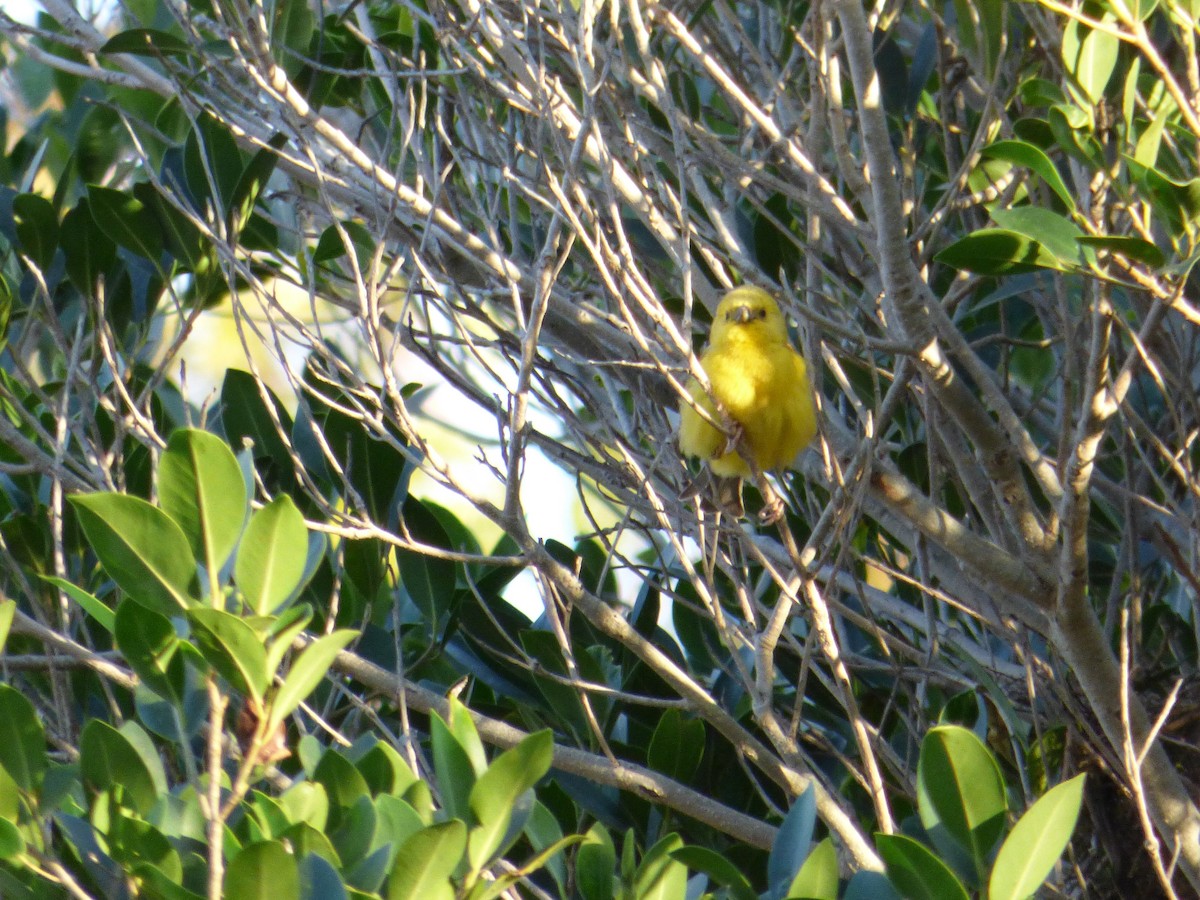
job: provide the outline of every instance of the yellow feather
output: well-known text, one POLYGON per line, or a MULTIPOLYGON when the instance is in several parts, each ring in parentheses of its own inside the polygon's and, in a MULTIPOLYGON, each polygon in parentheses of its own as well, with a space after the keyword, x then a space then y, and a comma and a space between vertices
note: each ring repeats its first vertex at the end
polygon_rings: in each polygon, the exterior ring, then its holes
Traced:
MULTIPOLYGON (((712 385, 713 394, 729 417, 742 428, 745 446, 763 471, 784 468, 813 438, 816 431, 814 400, 804 360, 789 344, 785 320, 774 298, 757 287, 739 287, 725 296, 717 308, 709 344, 700 361, 712 385)), ((735 451, 721 453, 729 444, 725 434, 707 421, 688 403, 681 405, 680 448, 685 453, 706 459, 715 475, 744 478, 750 475, 750 465, 735 451)), ((705 390, 693 379, 688 388, 692 399, 718 424, 722 421, 705 390)))

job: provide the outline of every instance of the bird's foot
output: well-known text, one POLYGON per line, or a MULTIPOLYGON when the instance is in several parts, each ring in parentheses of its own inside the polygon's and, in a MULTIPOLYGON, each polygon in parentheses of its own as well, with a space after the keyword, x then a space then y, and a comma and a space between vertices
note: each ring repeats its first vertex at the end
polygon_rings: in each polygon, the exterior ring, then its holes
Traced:
POLYGON ((781 497, 773 493, 770 497, 764 498, 767 502, 759 512, 757 517, 760 524, 767 526, 774 525, 783 519, 785 512, 785 505, 781 497))

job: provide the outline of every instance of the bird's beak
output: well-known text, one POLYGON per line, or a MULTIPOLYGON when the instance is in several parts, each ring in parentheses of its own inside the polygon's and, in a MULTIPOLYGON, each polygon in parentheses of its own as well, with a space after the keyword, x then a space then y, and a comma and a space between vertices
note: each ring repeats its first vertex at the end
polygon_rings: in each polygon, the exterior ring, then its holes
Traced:
POLYGON ((739 324, 747 324, 756 319, 761 319, 766 317, 766 310, 761 308, 756 308, 749 305, 740 305, 730 310, 726 316, 727 321, 733 322, 739 324))

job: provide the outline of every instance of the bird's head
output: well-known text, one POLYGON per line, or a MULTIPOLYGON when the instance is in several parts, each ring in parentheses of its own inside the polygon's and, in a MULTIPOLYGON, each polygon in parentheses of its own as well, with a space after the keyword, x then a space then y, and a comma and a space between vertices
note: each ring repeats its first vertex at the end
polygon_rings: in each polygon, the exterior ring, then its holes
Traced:
POLYGON ((775 341, 788 342, 786 323, 777 302, 763 289, 751 286, 744 286, 735 289, 727 294, 718 305, 714 318, 710 342, 715 345, 730 340, 775 341))

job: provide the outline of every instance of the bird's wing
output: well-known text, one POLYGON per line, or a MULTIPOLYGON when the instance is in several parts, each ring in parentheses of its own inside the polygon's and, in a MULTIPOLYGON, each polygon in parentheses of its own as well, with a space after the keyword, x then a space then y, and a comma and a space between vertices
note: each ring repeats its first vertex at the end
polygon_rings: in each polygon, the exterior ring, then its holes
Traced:
MULTIPOLYGON (((698 411, 690 403, 681 405, 680 446, 683 453, 709 459, 716 455, 724 440, 722 433, 702 417, 698 411)), ((714 404, 698 382, 694 380, 689 385, 689 392, 696 405, 707 412, 711 418, 716 419, 717 413, 714 404)))

